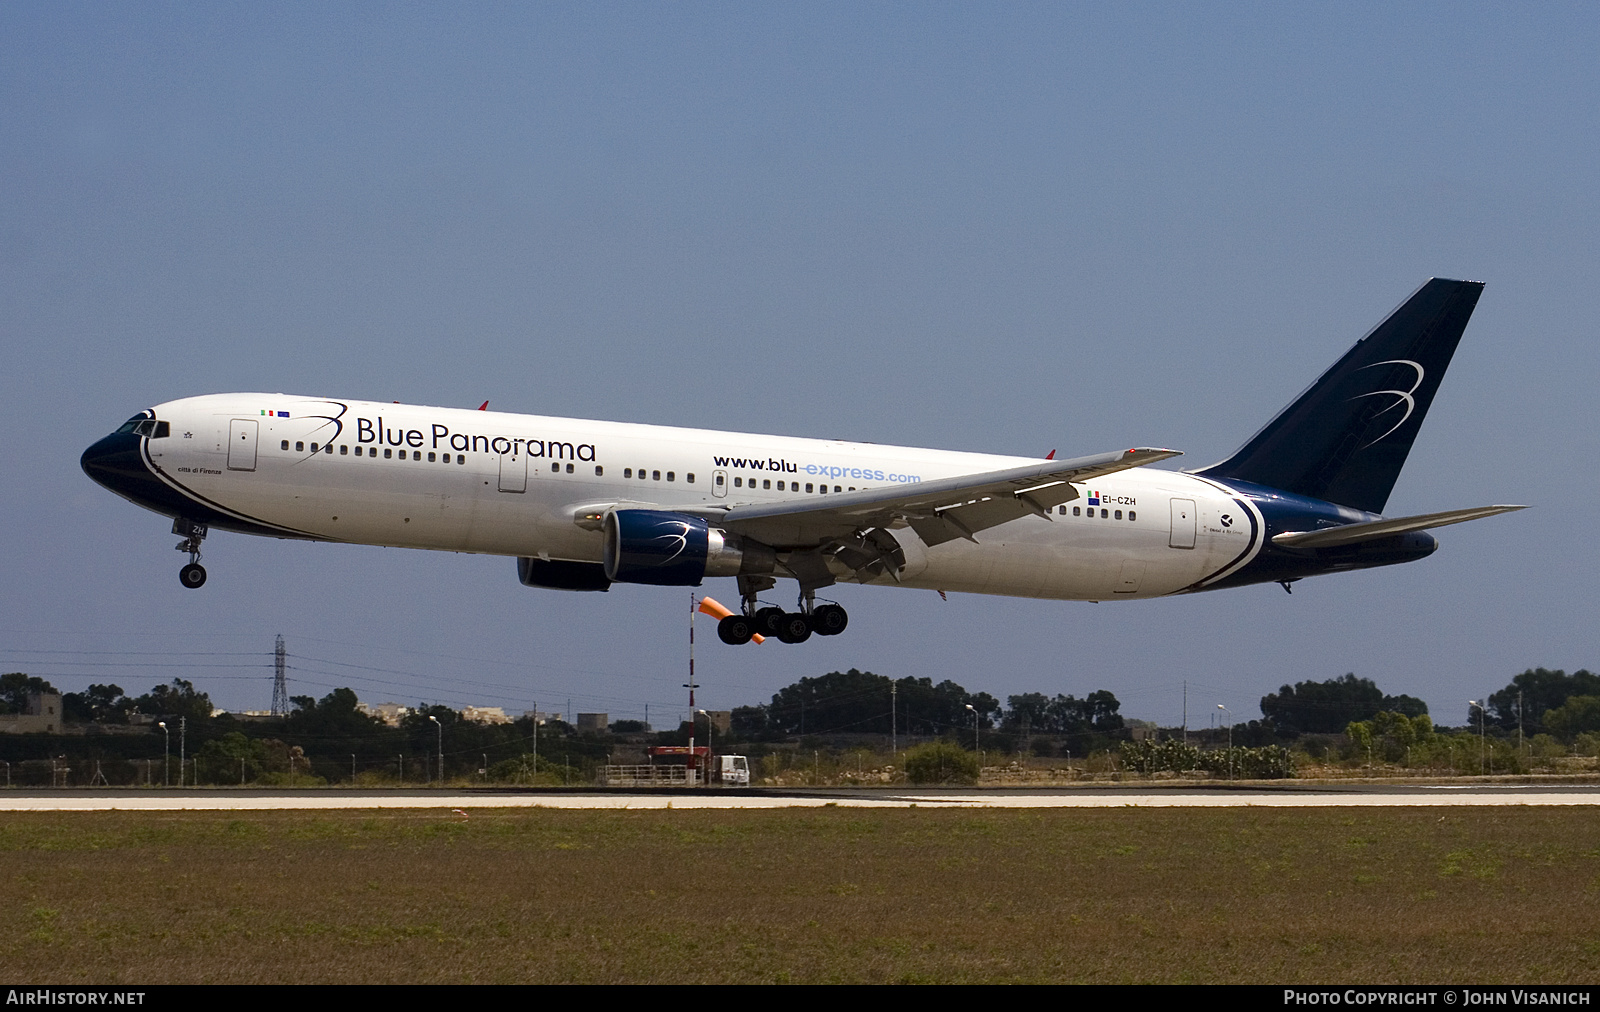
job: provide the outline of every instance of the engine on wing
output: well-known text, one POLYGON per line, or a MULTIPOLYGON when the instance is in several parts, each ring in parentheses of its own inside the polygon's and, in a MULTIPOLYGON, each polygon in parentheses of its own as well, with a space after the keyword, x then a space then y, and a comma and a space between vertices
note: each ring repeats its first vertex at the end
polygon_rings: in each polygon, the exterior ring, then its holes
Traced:
POLYGON ((536 558, 518 557, 518 579, 524 586, 573 591, 608 591, 611 583, 600 564, 560 560, 544 560, 536 558))
POLYGON ((674 586, 698 586, 705 577, 773 572, 777 562, 774 549, 711 526, 706 520, 679 512, 627 509, 608 512, 603 520, 604 576, 611 581, 674 586))

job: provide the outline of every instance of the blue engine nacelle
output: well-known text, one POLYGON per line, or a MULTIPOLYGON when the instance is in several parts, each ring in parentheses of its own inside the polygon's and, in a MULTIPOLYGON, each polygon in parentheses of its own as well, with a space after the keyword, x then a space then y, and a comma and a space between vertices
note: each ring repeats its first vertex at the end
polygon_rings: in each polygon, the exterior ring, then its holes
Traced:
POLYGON ((771 548, 715 528, 702 518, 675 512, 624 508, 606 513, 603 523, 603 564, 605 577, 611 581, 670 586, 698 586, 705 577, 734 576, 743 573, 771 573, 776 565, 776 552, 771 548))

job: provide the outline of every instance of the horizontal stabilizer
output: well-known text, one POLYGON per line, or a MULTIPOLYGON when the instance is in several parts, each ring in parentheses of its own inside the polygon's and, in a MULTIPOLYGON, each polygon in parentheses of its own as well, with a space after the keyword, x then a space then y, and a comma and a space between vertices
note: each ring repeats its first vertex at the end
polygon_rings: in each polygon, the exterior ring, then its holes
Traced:
POLYGON ((1281 533, 1271 539, 1275 545, 1292 548, 1325 548, 1373 540, 1404 533, 1449 525, 1527 508, 1521 505, 1495 505, 1421 515, 1357 523, 1315 531, 1281 533))

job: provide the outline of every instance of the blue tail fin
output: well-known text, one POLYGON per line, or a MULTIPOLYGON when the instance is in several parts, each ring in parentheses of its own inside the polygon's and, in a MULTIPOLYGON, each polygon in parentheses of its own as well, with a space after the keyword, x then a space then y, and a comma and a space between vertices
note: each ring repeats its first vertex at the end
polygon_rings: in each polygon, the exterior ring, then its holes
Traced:
POLYGON ((1195 473, 1216 478, 1234 478, 1381 514, 1484 285, 1432 278, 1230 458, 1195 473))

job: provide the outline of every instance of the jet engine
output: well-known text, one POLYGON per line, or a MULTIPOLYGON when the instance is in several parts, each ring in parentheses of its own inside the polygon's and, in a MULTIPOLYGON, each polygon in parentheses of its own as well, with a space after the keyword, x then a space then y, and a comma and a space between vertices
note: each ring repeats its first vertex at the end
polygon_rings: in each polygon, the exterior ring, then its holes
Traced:
POLYGON ((670 586, 698 586, 703 578, 774 572, 777 553, 770 547, 710 526, 703 518, 675 512, 635 509, 608 511, 603 520, 603 564, 605 577, 611 581, 670 586))
POLYGON ((611 581, 606 578, 603 568, 600 564, 560 560, 543 560, 538 558, 518 557, 518 579, 524 586, 573 591, 608 591, 611 581))

